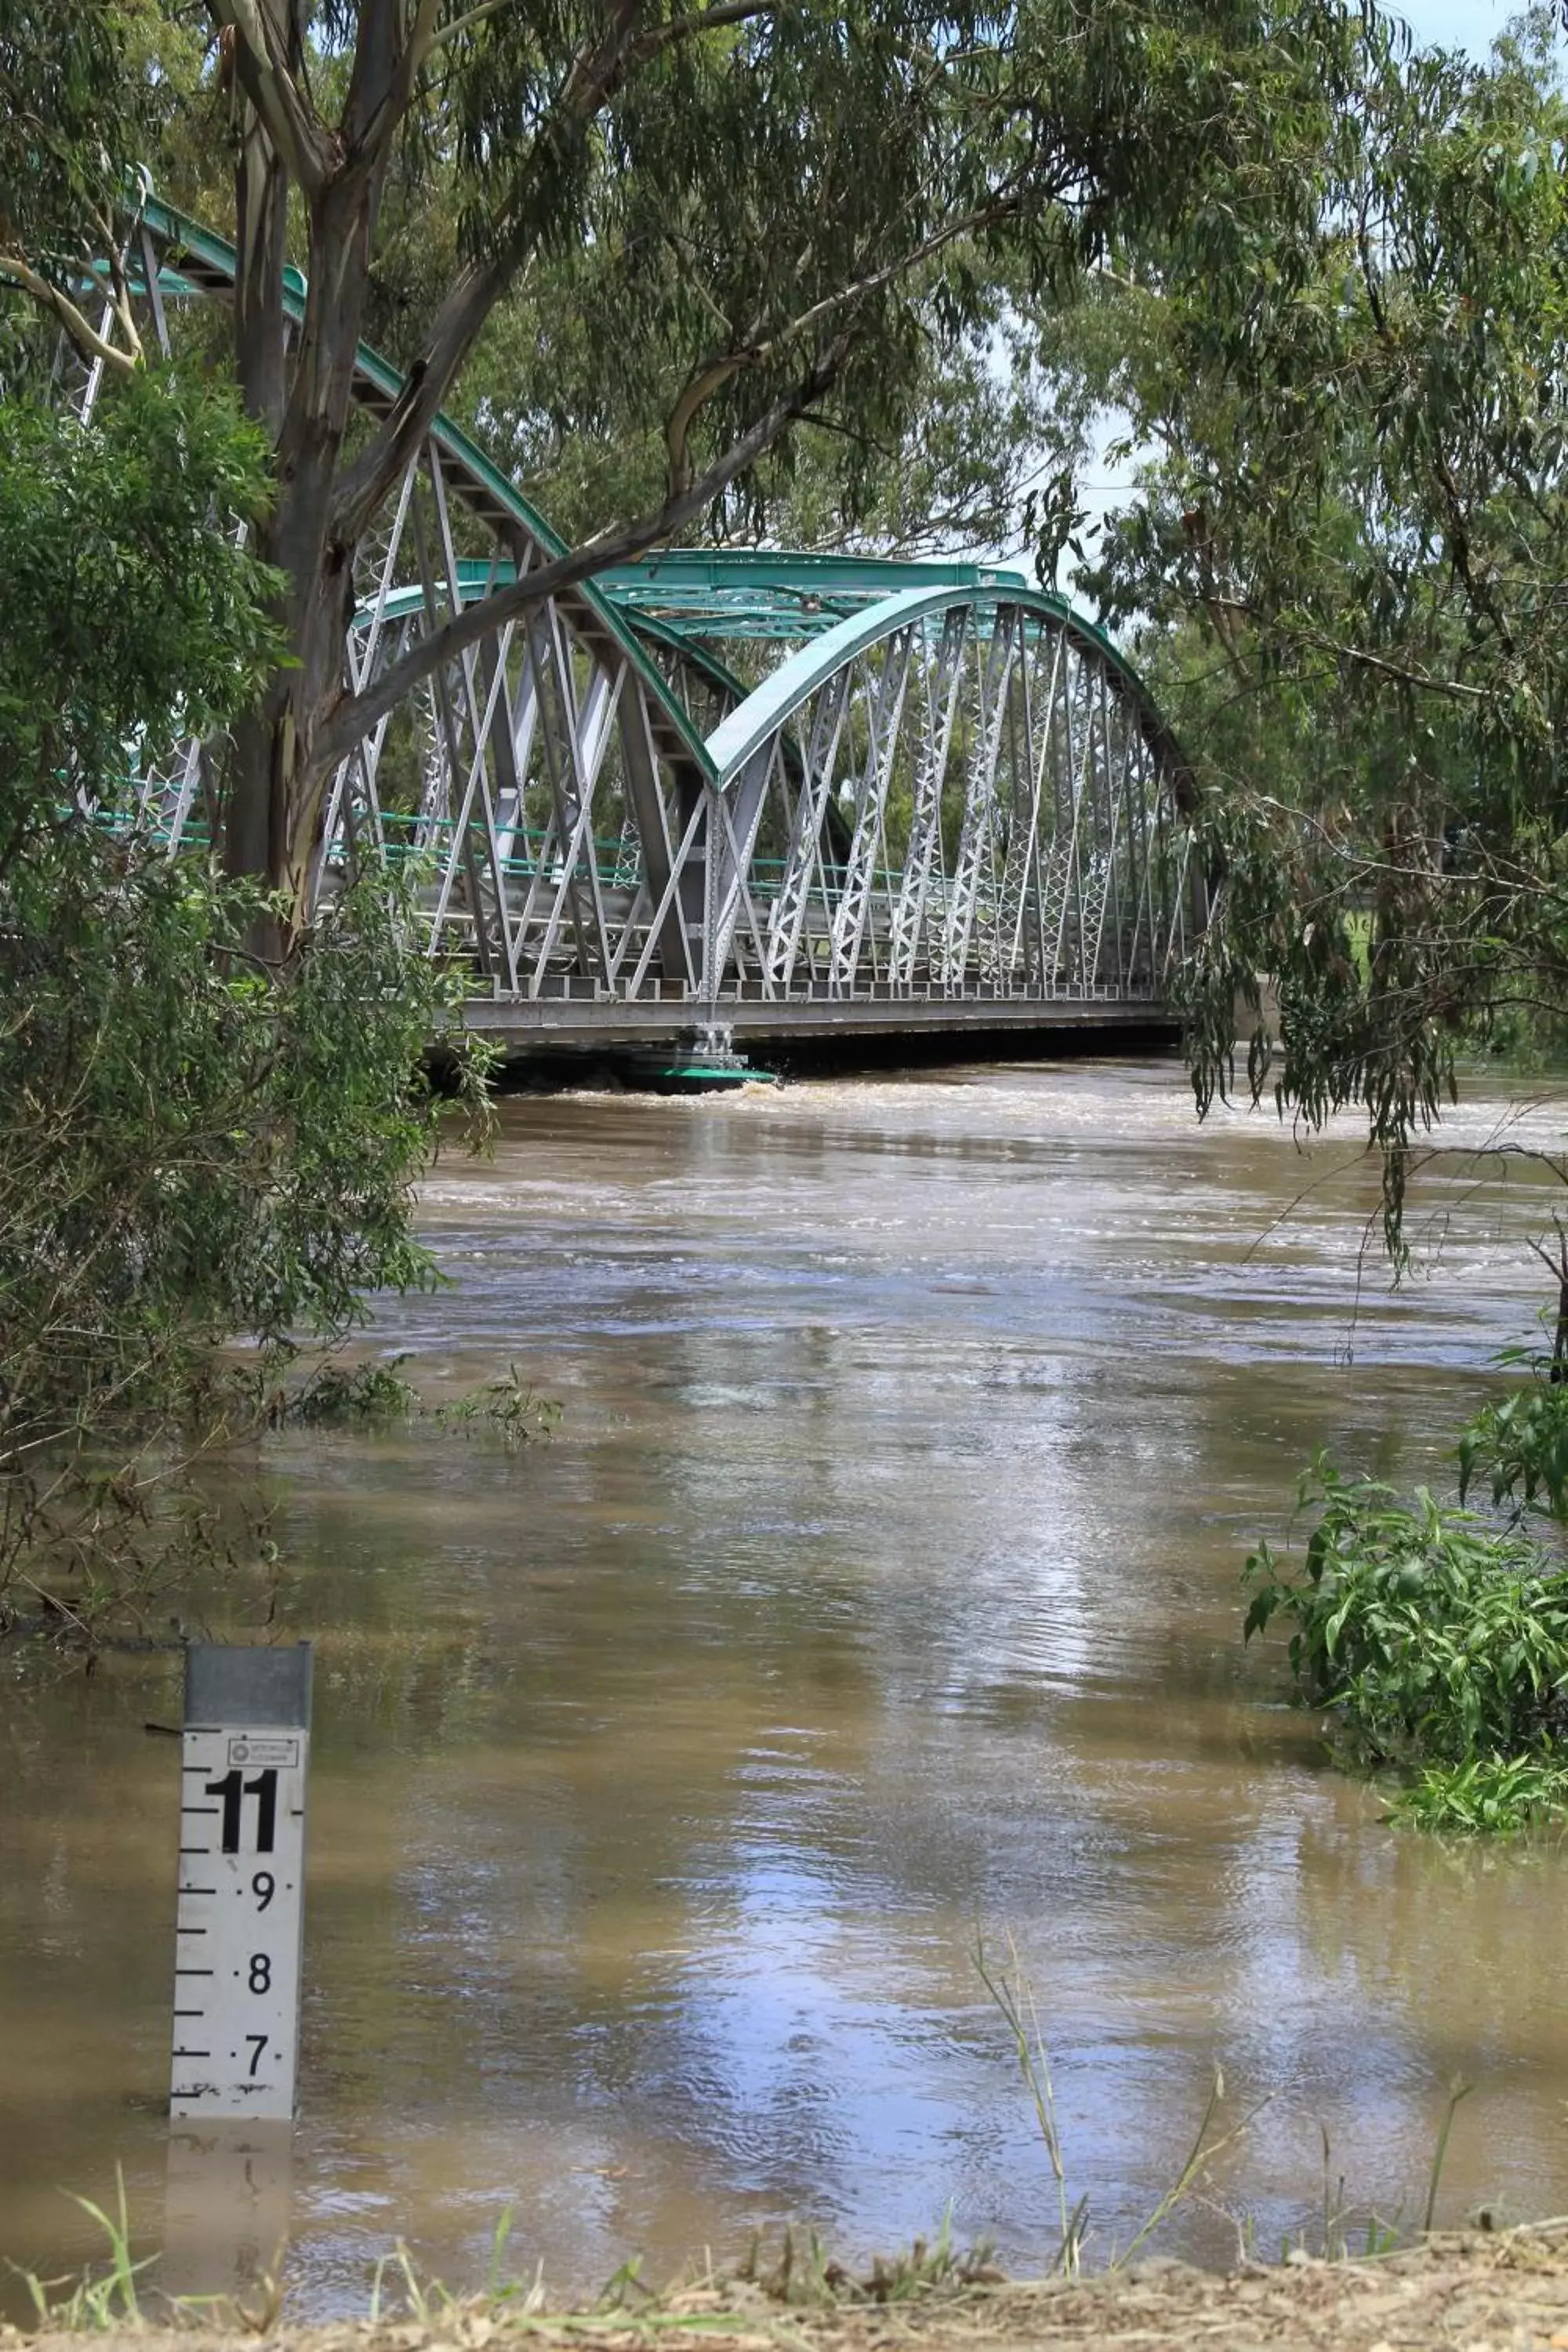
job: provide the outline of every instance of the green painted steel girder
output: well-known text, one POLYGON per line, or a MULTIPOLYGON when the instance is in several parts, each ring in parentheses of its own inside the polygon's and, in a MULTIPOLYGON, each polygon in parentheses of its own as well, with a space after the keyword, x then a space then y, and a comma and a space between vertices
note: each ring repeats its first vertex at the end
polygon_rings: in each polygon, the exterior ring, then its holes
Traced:
MULTIPOLYGON (((842 664, 899 629, 969 603, 1013 606, 1064 630, 1107 664, 1135 707, 1146 739, 1184 773, 1188 764, 1138 673, 1101 633, 1060 599, 1029 587, 1022 573, 1000 566, 764 550, 668 550, 605 571, 565 592, 641 677, 667 748, 711 783, 728 782, 757 748, 842 664), (737 693, 745 689, 715 655, 716 643, 748 639, 795 644, 798 649, 734 709, 705 743, 647 652, 647 638, 689 652, 716 680, 737 693)), ((567 543, 462 429, 440 413, 430 430, 465 503, 505 541, 520 530, 550 559, 570 552, 567 543)), ((141 211, 147 227, 179 257, 159 269, 160 289, 171 296, 227 294, 234 286, 237 257, 233 243, 149 194, 141 211)), ((389 414, 405 386, 400 373, 363 343, 355 361, 355 395, 375 415, 389 414)), ((463 560, 458 562, 458 596, 466 604, 516 578, 512 562, 463 560)), ((303 317, 308 282, 291 264, 283 272, 284 310, 295 320, 303 317)), ((423 591, 405 587, 384 601, 384 617, 401 618, 423 602, 423 591)))
MULTIPOLYGON (((441 412, 430 428, 430 436, 454 470, 454 486, 467 506, 504 540, 520 530, 551 559, 570 553, 568 544, 462 430, 441 412)), ((587 579, 564 593, 584 609, 590 624, 613 643, 643 681, 658 728, 671 754, 689 762, 709 782, 712 776, 702 740, 621 612, 587 579)), ((222 295, 232 291, 237 267, 234 244, 149 194, 143 200, 141 215, 150 231, 180 255, 178 268, 159 269, 160 287, 174 295, 222 295)), ((363 342, 355 352, 354 388, 360 404, 380 416, 389 414, 405 387, 402 373, 363 342)), ((283 307, 290 320, 303 319, 308 281, 291 264, 284 269, 283 307)))
MULTIPOLYGON (((595 575, 595 585, 622 614, 668 644, 697 644, 717 639, 795 643, 821 635, 848 616, 899 593, 942 588, 987 602, 1015 603, 1033 593, 1022 572, 967 563, 745 550, 679 551, 660 552, 595 575)), ((458 564, 458 591, 463 602, 475 601, 515 577, 512 565, 463 558, 458 564)), ((386 620, 399 620, 418 608, 423 593, 416 586, 392 592, 381 608, 386 620)), ((374 608, 367 604, 355 616, 359 625, 366 625, 374 608)))
POLYGON ((695 550, 667 551, 597 574, 599 585, 621 609, 639 619, 656 620, 675 637, 792 642, 822 634, 853 613, 900 591, 941 587, 1014 597, 1029 584, 1017 572, 962 562, 931 562, 766 550, 695 550))
POLYGON ((791 716, 850 660, 908 628, 940 618, 948 612, 978 601, 1021 610, 1027 621, 1058 629, 1112 671, 1137 713, 1145 740, 1181 772, 1187 763, 1142 681, 1107 638, 1056 597, 1021 586, 977 599, 973 588, 938 584, 905 590, 866 604, 794 653, 711 732, 707 742, 721 784, 732 781, 791 716))

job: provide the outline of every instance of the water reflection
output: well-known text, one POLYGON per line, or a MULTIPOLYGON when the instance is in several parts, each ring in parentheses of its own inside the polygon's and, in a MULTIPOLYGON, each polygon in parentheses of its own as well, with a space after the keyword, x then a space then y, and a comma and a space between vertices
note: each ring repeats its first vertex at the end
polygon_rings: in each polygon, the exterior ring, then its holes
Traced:
MULTIPOLYGON (((476 2276, 496 2214, 516 2202, 516 2248, 563 2286, 593 2284, 639 2249, 652 2274, 789 2214, 862 2250, 953 2220, 1026 2263, 1045 2246, 1056 2199, 1005 2040, 975 1982, 975 1929, 1015 1931, 1050 2032, 1074 2191, 1089 2191, 1100 2248, 1133 2229, 1174 2174, 1221 2057, 1235 2112, 1269 2100, 1217 2183, 1272 2242, 1315 2200, 1324 2123, 1352 2195, 1415 2198, 1453 2074, 1478 2082, 1449 2160, 1452 2210, 1484 2195, 1537 2212, 1568 2202, 1568 2046, 1556 1857, 1454 1858, 1386 1832, 1371 1795, 1324 1772, 1307 1726, 1278 1706, 1278 1670, 1237 1645, 1237 1560, 1318 1443, 1394 1475, 1429 1474, 1484 1357, 1528 1318, 1530 1187, 1439 1181, 1456 1219, 1438 1276, 1396 1299, 1355 1276, 1375 1179, 1344 1138, 1305 1160, 1270 1123, 1227 1118, 1197 1131, 1179 1072, 1078 1065, 689 1104, 591 1097, 513 1102, 494 1161, 438 1171, 426 1215, 458 1288, 390 1312, 384 1329, 433 1390, 456 1392, 512 1360, 567 1410, 555 1441, 516 1454, 463 1436, 289 1437, 266 1460, 289 1566, 278 1622, 320 1642, 306 2032, 293 2274, 307 2306, 354 2307, 374 2255, 400 2231, 447 2275, 476 2276)), ((103 2193, 118 2154, 150 2228, 160 2201, 172 1872, 168 1753, 140 1727, 174 1708, 174 1660, 122 1660, 93 1686, 13 1680, 0 1754, 0 2249, 56 2266, 89 2248, 56 2184, 103 2193)), ((1173 2242, 1216 2259, 1235 2244, 1230 2223, 1194 2210, 1173 2242)))

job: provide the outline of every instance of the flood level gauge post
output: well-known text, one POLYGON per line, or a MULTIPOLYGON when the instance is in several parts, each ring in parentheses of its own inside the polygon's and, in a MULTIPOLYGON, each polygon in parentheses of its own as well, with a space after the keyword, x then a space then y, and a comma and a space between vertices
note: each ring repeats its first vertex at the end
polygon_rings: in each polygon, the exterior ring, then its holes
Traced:
POLYGON ((303 1906, 305 1799, 310 1733, 311 1645, 273 1649, 192 1643, 186 1652, 171 2102, 172 2119, 289 2121, 294 2115, 303 1906))

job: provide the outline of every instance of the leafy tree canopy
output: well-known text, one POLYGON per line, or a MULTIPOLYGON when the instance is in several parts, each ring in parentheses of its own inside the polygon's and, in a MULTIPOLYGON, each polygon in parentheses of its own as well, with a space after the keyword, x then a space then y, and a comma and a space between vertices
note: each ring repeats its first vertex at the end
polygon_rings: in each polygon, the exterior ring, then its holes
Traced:
MULTIPOLYGON (((247 410, 269 436, 279 497, 257 546, 284 576, 276 608, 289 648, 256 719, 238 729, 227 808, 230 863, 300 889, 326 775, 371 714, 342 676, 343 602, 357 547, 441 404, 457 404, 528 463, 547 511, 557 501, 584 539, 569 559, 499 593, 479 630, 603 563, 708 524, 726 530, 790 508, 792 441, 815 434, 806 516, 909 521, 889 476, 899 454, 923 451, 927 484, 964 436, 942 415, 985 419, 984 453, 958 509, 973 517, 1020 480, 987 362, 1016 292, 1049 305, 1127 238, 1160 234, 1205 268, 1233 268, 1262 208, 1302 205, 1285 152, 1334 150, 1358 73, 1363 26, 1333 0, 1009 0, 1001 10, 914 0, 569 0, 524 8, 519 0, 209 0, 205 62, 186 80, 161 62, 153 77, 164 117, 156 169, 237 237, 242 261, 233 315, 234 363, 247 410), (359 336, 391 340, 408 370, 405 394, 373 431, 352 416, 349 362, 359 336), (310 291, 302 327, 286 340, 280 295, 286 260, 307 269, 310 291)), ((112 0, 66 1, 142 78, 112 0)), ((17 248, 12 278, 48 273, 48 255, 17 248)), ((188 17, 169 0, 155 14, 171 43, 188 17)))
POLYGON ((1098 295, 1067 364, 1088 373, 1148 452, 1137 497, 1107 532, 1086 583, 1116 624, 1143 635, 1144 658, 1209 782, 1205 821, 1218 910, 1192 986, 1199 1102, 1229 1085, 1237 998, 1253 1005, 1249 1083, 1314 1122, 1359 1104, 1385 1154, 1388 1236, 1397 1250, 1409 1150, 1454 1085, 1456 1055, 1530 1016, 1560 1019, 1568 979, 1568 814, 1557 744, 1568 707, 1568 655, 1560 612, 1568 567, 1568 127, 1549 19, 1520 26, 1489 63, 1373 42, 1363 103, 1331 155, 1298 154, 1307 201, 1237 222, 1238 268, 1196 272, 1172 248, 1148 250, 1098 295))
POLYGON ((0 404, 0 875, 14 875, 19 853, 83 799, 111 807, 122 801, 129 759, 157 764, 184 733, 206 734, 234 720, 257 691, 278 642, 263 614, 273 583, 253 556, 211 525, 214 509, 255 522, 269 497, 263 436, 243 420, 234 397, 198 391, 172 374, 139 373, 82 425, 74 415, 24 402, 0 404))
POLYGON ((264 439, 227 395, 148 370, 107 394, 89 423, 35 404, 0 402, 0 1631, 22 1591, 47 1590, 79 1617, 89 1592, 117 1594, 145 1553, 147 1496, 192 1442, 211 1441, 242 1391, 221 1350, 241 1338, 276 1362, 305 1338, 333 1339, 363 1319, 370 1291, 430 1281, 430 1261, 411 1233, 411 1184, 434 1149, 437 1107, 423 1075, 423 1055, 451 993, 441 972, 403 954, 401 919, 381 890, 361 889, 323 916, 304 955, 279 979, 258 969, 244 944, 258 908, 255 883, 221 881, 199 848, 174 860, 132 827, 133 784, 185 731, 235 724, 278 655, 268 575, 212 516, 265 512, 264 439), (144 1452, 151 1435, 164 1441, 160 1471, 144 1452))

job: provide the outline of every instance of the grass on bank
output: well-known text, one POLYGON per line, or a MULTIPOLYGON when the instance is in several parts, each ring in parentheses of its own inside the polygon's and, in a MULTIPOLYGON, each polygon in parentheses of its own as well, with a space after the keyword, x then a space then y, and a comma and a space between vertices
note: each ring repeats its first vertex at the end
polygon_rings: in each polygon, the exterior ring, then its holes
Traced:
MULTIPOLYGON (((963 2249, 954 2244, 949 2214, 932 2241, 919 2240, 858 2274, 831 2255, 816 2231, 786 2228, 773 2251, 756 2232, 744 2259, 730 2271, 705 2270, 680 2288, 657 2292, 643 2282, 639 2259, 621 2264, 589 2306, 549 2313, 551 2328, 623 2331, 628 2314, 647 2328, 733 2328, 746 2306, 761 2303, 803 2310, 903 2304, 928 2295, 1005 2284, 986 2244, 963 2249)), ((48 2333, 132 2334, 170 2326, 235 2328, 258 2336, 272 2332, 284 2318, 284 2295, 275 2275, 259 2279, 253 2300, 229 2295, 170 2295, 143 2279, 159 2257, 133 2258, 122 2171, 117 2165, 117 2209, 112 2214, 85 2197, 71 2198, 102 2230, 110 2246, 107 2261, 71 2278, 47 2280, 14 2263, 7 2265, 27 2291, 38 2328, 48 2333)), ((403 2240, 374 2264, 363 2316, 372 2325, 407 2318, 433 2330, 477 2312, 525 2324, 550 2307, 541 2263, 529 2280, 509 2276, 505 2262, 515 2214, 509 2205, 495 2226, 484 2286, 461 2292, 423 2271, 403 2240)))

